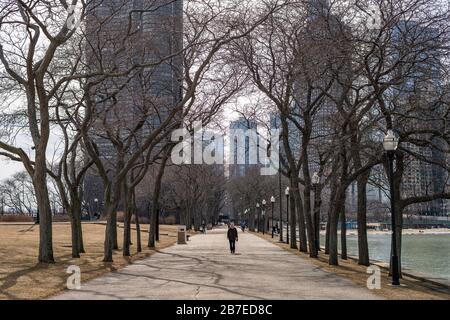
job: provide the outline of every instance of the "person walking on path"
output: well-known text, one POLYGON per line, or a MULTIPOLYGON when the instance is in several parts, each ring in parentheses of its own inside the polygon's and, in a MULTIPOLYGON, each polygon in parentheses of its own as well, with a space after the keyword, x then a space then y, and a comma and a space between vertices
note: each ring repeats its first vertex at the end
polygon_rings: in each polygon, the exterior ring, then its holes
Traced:
POLYGON ((201 232, 204 234, 206 234, 206 229, 207 229, 205 221, 202 221, 202 223, 201 228, 202 228, 201 232))
POLYGON ((231 254, 234 254, 235 252, 235 244, 237 240, 238 242, 238 232, 234 225, 234 223, 231 223, 227 233, 227 237, 229 241, 231 254))

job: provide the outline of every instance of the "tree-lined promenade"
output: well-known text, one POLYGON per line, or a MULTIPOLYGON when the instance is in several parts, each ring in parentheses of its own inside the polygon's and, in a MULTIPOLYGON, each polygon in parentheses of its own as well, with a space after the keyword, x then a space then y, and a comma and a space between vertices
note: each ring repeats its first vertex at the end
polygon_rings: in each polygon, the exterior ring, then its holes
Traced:
POLYGON ((288 246, 269 242, 270 238, 263 239, 249 233, 240 233, 235 255, 230 255, 226 235, 226 228, 219 228, 203 234, 194 235, 187 245, 177 245, 161 250, 150 258, 138 262, 115 273, 103 276, 83 284, 80 291, 67 291, 50 299, 76 299, 91 300, 102 299, 213 300, 305 300, 328 299, 333 300, 352 299, 356 300, 401 299, 448 299, 449 293, 432 286, 407 278, 408 289, 400 290, 391 289, 385 270, 382 274, 382 290, 368 290, 367 285, 367 278, 371 275, 366 273, 366 268, 358 267, 357 263, 346 263, 344 268, 337 269, 329 268, 324 258, 313 264, 307 256, 290 251, 288 246))
MULTIPOLYGON (((122 247, 124 256, 129 255, 131 217, 136 212, 135 201, 136 186, 143 181, 151 167, 157 172, 152 178, 153 190, 144 197, 151 200, 150 221, 156 221, 162 176, 173 144, 170 140, 172 131, 199 119, 206 125, 240 89, 243 78, 233 70, 221 70, 221 49, 232 42, 250 33, 273 13, 286 5, 283 1, 272 1, 250 6, 250 2, 234 1, 219 1, 212 5, 207 1, 179 1, 144 2, 139 14, 158 20, 157 27, 146 32, 126 1, 98 3, 94 1, 74 1, 71 6, 65 1, 40 2, 7 1, 1 4, 0 46, 2 111, 4 129, 0 141, 1 155, 12 160, 22 162, 32 180, 40 225, 39 262, 53 263, 52 214, 47 183, 53 179, 71 219, 73 257, 79 257, 84 251, 81 221, 84 179, 91 169, 99 179, 104 191, 102 206, 107 222, 104 245, 104 260, 111 263, 113 251, 118 249, 116 218, 119 203, 125 207, 125 233, 122 247), (33 158, 13 139, 25 124, 27 138, 32 142, 34 153, 33 158), (49 163, 49 140, 52 134, 62 137, 58 155, 49 163), (165 72, 179 84, 172 87, 162 81, 164 77, 155 78, 154 73, 165 72), (170 44, 176 35, 180 40, 170 44), (129 28, 116 28, 124 23, 129 28), (151 14, 160 11, 160 17, 151 14)), ((149 247, 155 246, 155 223, 151 223, 149 247)))
MULTIPOLYGON (((52 198, 58 202, 70 219, 71 233, 71 256, 76 260, 88 253, 82 216, 93 204, 89 196, 101 190, 99 211, 106 224, 103 240, 103 262, 111 263, 118 250, 126 257, 157 245, 159 218, 162 211, 177 211, 181 223, 197 231, 203 223, 216 223, 221 212, 228 210, 246 217, 252 230, 259 212, 256 205, 277 195, 276 204, 282 203, 286 186, 290 247, 317 259, 321 245, 319 238, 320 217, 326 221, 325 253, 330 265, 335 266, 347 258, 345 226, 347 191, 352 185, 357 190, 358 263, 366 267, 371 263, 367 235, 368 206, 367 191, 369 184, 377 186, 391 200, 392 226, 395 230, 392 253, 401 262, 401 238, 404 215, 426 203, 434 215, 445 210, 449 197, 449 100, 448 66, 450 9, 437 0, 361 1, 230 0, 226 1, 144 1, 137 10, 127 1, 43 1, 8 1, 0 4, 0 156, 21 163, 30 180, 20 176, 31 197, 21 195, 10 204, 30 211, 30 200, 39 218, 39 244, 37 261, 44 264, 55 263, 52 198), (198 121, 219 131, 224 130, 223 117, 230 106, 245 119, 263 129, 258 139, 272 140, 265 133, 275 125, 280 129, 280 177, 247 176, 225 179, 224 170, 203 164, 175 166, 170 159, 176 142, 171 138, 176 130, 183 128, 190 134, 198 121), (142 240, 140 223, 143 218, 149 223, 147 242, 142 240), (119 210, 123 215, 124 231, 121 235, 117 226, 119 210), (389 149, 383 142, 384 137, 392 138, 394 146, 389 149), (342 229, 340 251, 338 247, 338 225, 342 229), (49 144, 52 139, 58 140, 54 148, 49 144)), ((17 194, 17 188, 5 188, 4 195, 17 194)))
MULTIPOLYGON (((55 264, 35 264, 39 235, 37 226, 29 223, 0 223, 0 238, 4 249, 0 251, 0 300, 35 299, 182 299, 190 300, 199 299, 295 299, 449 299, 450 292, 445 287, 406 276, 402 281, 406 286, 400 290, 391 287, 387 271, 381 268, 380 281, 381 289, 369 290, 367 284, 370 276, 372 287, 376 287, 374 272, 367 273, 367 267, 358 265, 354 260, 341 261, 342 266, 334 267, 328 265, 327 256, 321 252, 318 259, 310 260, 308 256, 271 237, 270 233, 265 235, 254 233, 239 233, 236 255, 230 255, 226 235, 226 228, 217 228, 204 234, 192 234, 186 245, 176 245, 177 235, 177 226, 161 226, 160 239, 154 250, 144 247, 141 253, 132 252, 131 257, 123 257, 120 251, 114 252, 114 263, 103 263, 103 241, 105 222, 84 222, 86 254, 79 258, 71 258, 70 223, 55 222, 53 226, 54 232, 55 264), (68 284, 74 285, 74 270, 69 267, 80 267, 81 290, 68 290, 68 284)), ((123 224, 119 223, 118 235, 123 236, 123 224)), ((148 233, 144 231, 142 241, 148 241, 148 233)), ((136 232, 132 233, 132 243, 136 242, 136 232)), ((147 230, 149 225, 142 225, 147 230)))

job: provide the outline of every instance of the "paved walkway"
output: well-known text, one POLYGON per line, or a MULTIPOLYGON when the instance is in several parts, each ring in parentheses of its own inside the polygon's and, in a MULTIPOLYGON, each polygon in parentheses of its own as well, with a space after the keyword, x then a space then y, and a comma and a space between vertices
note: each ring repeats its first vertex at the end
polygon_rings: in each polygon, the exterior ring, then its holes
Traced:
POLYGON ((219 230, 209 231, 207 235, 199 235, 192 237, 188 245, 177 245, 163 250, 146 259, 120 270, 82 284, 81 291, 67 291, 52 299, 181 299, 185 300, 202 299, 218 300, 289 299, 378 299, 369 290, 355 285, 348 280, 319 269, 308 260, 292 254, 256 236, 249 234, 240 234, 236 255, 230 255, 224 228, 219 230))

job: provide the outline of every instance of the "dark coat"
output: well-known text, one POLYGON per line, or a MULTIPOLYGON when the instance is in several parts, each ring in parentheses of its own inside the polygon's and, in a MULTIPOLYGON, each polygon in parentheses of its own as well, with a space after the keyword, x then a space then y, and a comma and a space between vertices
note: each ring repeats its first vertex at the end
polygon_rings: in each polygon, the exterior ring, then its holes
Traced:
POLYGON ((238 239, 238 232, 236 228, 229 228, 228 231, 227 236, 230 241, 234 241, 238 239))

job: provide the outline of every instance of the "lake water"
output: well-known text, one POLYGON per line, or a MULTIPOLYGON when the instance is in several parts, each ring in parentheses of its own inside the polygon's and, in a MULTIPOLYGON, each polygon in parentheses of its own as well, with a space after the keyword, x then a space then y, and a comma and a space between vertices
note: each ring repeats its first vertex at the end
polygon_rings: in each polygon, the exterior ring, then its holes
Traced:
MULTIPOLYGON (((436 278, 442 278, 450 281, 450 234, 438 234, 434 235, 426 234, 421 234, 417 235, 403 235, 402 248, 402 267, 436 278)), ((389 262, 391 239, 391 235, 385 234, 369 234, 368 237, 370 258, 376 260, 385 262, 389 262)), ((347 239, 348 254, 358 256, 357 235, 349 235, 347 239)), ((321 245, 324 245, 324 239, 322 239, 321 245)))

